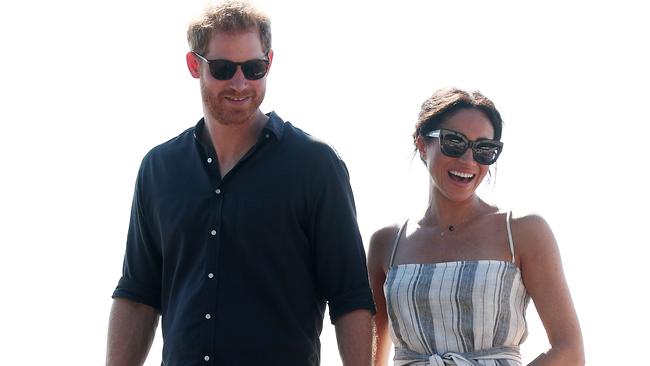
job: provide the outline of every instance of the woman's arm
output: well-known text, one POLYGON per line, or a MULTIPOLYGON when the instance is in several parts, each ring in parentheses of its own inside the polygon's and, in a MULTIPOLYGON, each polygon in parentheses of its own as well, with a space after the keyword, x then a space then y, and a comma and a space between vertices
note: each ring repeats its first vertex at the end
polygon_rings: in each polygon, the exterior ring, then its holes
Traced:
POLYGON ((559 250, 554 236, 547 222, 541 217, 537 215, 527 215, 513 220, 512 226, 515 251, 518 255, 524 283, 528 292, 534 303, 547 334, 551 349, 537 357, 530 365, 540 366, 545 365, 584 365, 585 361, 582 337, 578 319, 563 271, 559 250))
POLYGON ((391 344, 385 298, 383 289, 392 249, 392 244, 398 231, 398 227, 386 227, 374 233, 370 240, 368 254, 368 263, 369 279, 376 308, 374 333, 373 366, 386 366, 388 363, 388 358, 391 344))

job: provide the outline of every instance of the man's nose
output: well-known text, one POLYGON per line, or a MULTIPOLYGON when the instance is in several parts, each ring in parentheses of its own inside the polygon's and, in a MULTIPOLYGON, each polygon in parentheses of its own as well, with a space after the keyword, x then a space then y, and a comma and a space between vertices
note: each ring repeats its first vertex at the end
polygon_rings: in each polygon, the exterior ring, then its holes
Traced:
POLYGON ((230 84, 232 88, 238 91, 240 91, 246 88, 247 84, 247 80, 244 75, 242 69, 240 65, 238 65, 235 73, 230 81, 230 84))

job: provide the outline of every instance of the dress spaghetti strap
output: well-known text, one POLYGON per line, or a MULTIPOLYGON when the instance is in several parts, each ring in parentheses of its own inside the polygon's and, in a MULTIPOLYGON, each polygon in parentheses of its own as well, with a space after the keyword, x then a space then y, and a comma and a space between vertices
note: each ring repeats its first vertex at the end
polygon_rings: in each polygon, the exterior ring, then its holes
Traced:
POLYGON ((514 245, 512 237, 511 226, 510 221, 512 213, 512 211, 508 211, 506 215, 506 224, 508 236, 510 250, 512 258, 512 263, 515 263, 515 258, 514 245))
POLYGON ((389 264, 389 268, 393 266, 394 258, 400 238, 401 238, 402 234, 406 227, 408 222, 408 218, 402 226, 398 232, 396 237, 394 241, 393 249, 391 255, 389 264))

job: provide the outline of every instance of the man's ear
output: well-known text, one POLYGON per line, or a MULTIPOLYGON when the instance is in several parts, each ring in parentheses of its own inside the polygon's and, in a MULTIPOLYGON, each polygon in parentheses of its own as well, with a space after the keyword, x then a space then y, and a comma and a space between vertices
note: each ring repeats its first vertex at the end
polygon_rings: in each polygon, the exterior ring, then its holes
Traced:
MULTIPOLYGON (((269 65, 269 70, 270 72, 270 67, 271 67, 274 54, 272 49, 270 49, 268 53, 269 65)), ((268 74, 268 71, 267 72, 268 74)))
POLYGON ((192 77, 198 79, 200 78, 200 62, 198 58, 191 52, 186 53, 186 61, 188 69, 192 77))

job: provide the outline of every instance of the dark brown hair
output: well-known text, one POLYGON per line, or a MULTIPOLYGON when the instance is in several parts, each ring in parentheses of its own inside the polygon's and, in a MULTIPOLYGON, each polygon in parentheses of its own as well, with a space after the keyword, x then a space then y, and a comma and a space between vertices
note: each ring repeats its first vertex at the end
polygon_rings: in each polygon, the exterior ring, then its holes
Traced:
POLYGON ((418 119, 413 136, 415 142, 418 136, 422 136, 429 132, 440 128, 441 124, 458 111, 465 109, 473 109, 481 111, 486 115, 493 127, 494 131, 494 139, 501 140, 502 126, 503 122, 500 115, 493 102, 478 91, 473 91, 469 92, 456 88, 444 88, 438 90, 422 104, 418 119))

